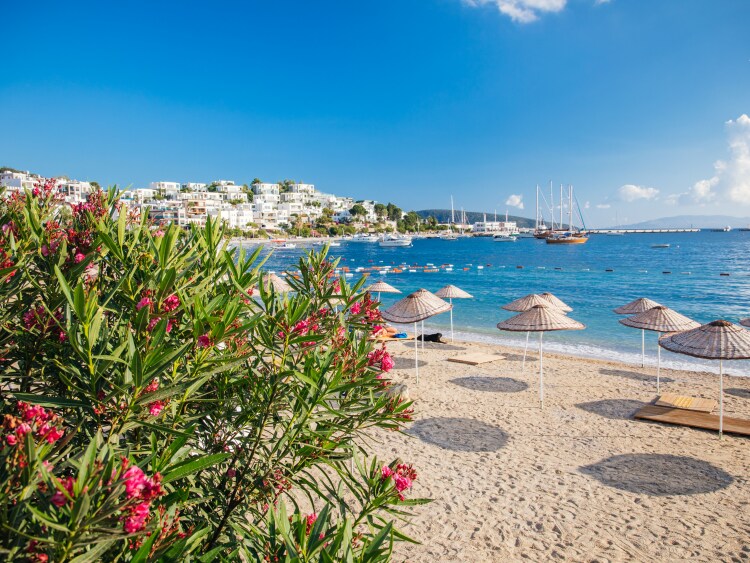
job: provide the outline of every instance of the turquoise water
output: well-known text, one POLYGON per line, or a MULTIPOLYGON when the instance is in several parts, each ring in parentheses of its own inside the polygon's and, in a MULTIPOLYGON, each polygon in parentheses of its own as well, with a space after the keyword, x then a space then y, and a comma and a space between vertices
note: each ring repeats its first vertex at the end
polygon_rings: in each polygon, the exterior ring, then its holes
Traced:
MULTIPOLYGON (((417 238, 411 248, 381 248, 376 244, 343 242, 340 247, 330 249, 331 257, 338 257, 352 272, 351 283, 363 274, 353 271, 358 267, 410 264, 453 264, 453 272, 417 273, 385 274, 371 273, 371 280, 383 279, 406 294, 420 288, 435 291, 447 284, 453 284, 472 294, 474 299, 454 300, 454 325, 457 338, 521 345, 525 336, 498 331, 494 325, 513 314, 500 309, 501 305, 529 293, 551 292, 575 309, 568 315, 586 325, 586 330, 549 333, 545 335, 545 348, 583 356, 613 359, 640 364, 640 332, 620 325, 612 309, 639 297, 648 297, 702 323, 722 318, 735 322, 750 315, 750 232, 733 231, 728 233, 635 234, 620 236, 594 235, 586 245, 563 246, 547 244, 535 239, 521 239, 514 243, 498 243, 489 238, 465 238, 454 241, 417 238), (671 244, 669 248, 653 249, 652 244, 671 244)), ((275 251, 269 259, 268 268, 277 271, 293 268, 305 247, 294 250, 275 251)), ((425 331, 449 334, 449 317, 447 313, 425 321, 425 331)), ((662 360, 670 367, 687 367, 696 360, 662 351, 662 360)), ((735 362, 727 366, 736 374, 750 373, 750 362, 735 362)), ((656 333, 647 333, 647 358, 656 354, 656 333)), ((403 296, 382 294, 383 307, 388 307, 403 296)))

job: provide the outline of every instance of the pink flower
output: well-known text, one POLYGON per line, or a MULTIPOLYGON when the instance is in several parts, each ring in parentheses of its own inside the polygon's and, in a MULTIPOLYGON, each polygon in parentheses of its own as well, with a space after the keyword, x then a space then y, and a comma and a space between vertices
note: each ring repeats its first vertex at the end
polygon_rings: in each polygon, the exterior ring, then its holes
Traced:
POLYGON ((26 423, 21 423, 16 430, 16 435, 20 437, 27 433, 31 431, 31 429, 30 425, 26 423))
POLYGON ((85 259, 85 255, 82 253, 79 252, 75 254, 74 259, 75 263, 77 264, 81 262, 85 259))
POLYGON ((149 411, 152 416, 159 416, 163 410, 165 405, 164 401, 155 401, 149 405, 149 411))
POLYGON ((384 480, 388 478, 394 474, 393 470, 388 466, 383 466, 382 470, 381 471, 381 478, 384 480))
POLYGON ((394 362, 392 358, 388 353, 384 353, 381 362, 381 369, 385 372, 389 372, 395 366, 394 362))
POLYGON ((236 475, 236 470, 234 469, 228 469, 226 473, 226 475, 230 478, 234 478, 236 475))
POLYGON ((144 307, 150 307, 153 303, 151 299, 147 297, 145 297, 140 300, 136 306, 136 309, 139 310, 143 308, 144 307))
POLYGON ((61 507, 67 504, 67 499, 63 493, 57 490, 50 499, 51 503, 58 507, 61 507))
POLYGON ((144 527, 149 516, 150 506, 150 501, 146 501, 139 504, 132 510, 127 518, 126 518, 124 526, 124 531, 128 533, 135 533, 141 531, 144 527))
POLYGON ((156 238, 163 237, 165 233, 164 232, 163 230, 159 229, 153 233, 153 236, 156 238))
POLYGON ((197 342, 198 347, 201 348, 207 348, 212 347, 213 343, 208 333, 207 333, 198 337, 197 342))
POLYGON ((309 328, 310 324, 308 320, 301 320, 295 324, 294 331, 298 333, 303 336, 309 332, 309 328))
POLYGON ((163 309, 165 312, 169 312, 173 311, 179 307, 180 303, 179 296, 172 294, 164 300, 163 309))
POLYGON ((147 478, 141 468, 134 465, 127 470, 123 476, 125 481, 126 495, 128 499, 139 497, 146 485, 147 478))
POLYGON ((153 379, 150 384, 144 388, 143 392, 145 393, 152 392, 158 390, 160 383, 158 378, 153 379))
POLYGON ((397 473, 393 476, 395 488, 399 493, 411 487, 413 482, 407 477, 397 473))
POLYGON ((7 443, 12 446, 16 444, 17 443, 17 439, 15 435, 11 434, 6 437, 6 439, 7 443))
POLYGON ((65 433, 61 431, 56 428, 57 427, 52 427, 45 436, 46 441, 50 444, 54 443, 61 438, 65 433))
POLYGON ((357 302, 350 308, 351 313, 357 315, 355 314, 359 314, 361 311, 361 303, 357 302))

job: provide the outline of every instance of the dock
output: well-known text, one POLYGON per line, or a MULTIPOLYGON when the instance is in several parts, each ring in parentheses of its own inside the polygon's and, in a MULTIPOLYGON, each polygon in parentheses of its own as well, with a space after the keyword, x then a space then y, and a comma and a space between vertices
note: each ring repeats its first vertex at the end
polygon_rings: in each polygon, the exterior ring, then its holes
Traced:
POLYGON ((672 228, 670 229, 592 229, 588 230, 588 234, 610 234, 614 233, 619 234, 652 234, 675 233, 691 233, 700 232, 701 229, 697 228, 672 228))

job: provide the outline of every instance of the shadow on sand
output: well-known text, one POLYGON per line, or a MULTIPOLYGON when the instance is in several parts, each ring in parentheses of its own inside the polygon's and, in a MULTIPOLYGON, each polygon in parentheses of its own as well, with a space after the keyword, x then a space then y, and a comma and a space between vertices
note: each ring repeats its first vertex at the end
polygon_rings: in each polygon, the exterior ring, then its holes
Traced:
MULTIPOLYGON (((453 351, 463 351, 467 348, 456 344, 444 343, 439 343, 427 341, 424 344, 424 351, 432 350, 453 351)), ((421 353, 422 349, 422 341, 408 341, 403 343, 404 347, 408 348, 413 350, 415 343, 419 345, 421 353)))
POLYGON ((602 400, 585 403, 581 403, 574 405, 579 409, 611 419, 631 419, 636 411, 647 404, 641 401, 624 399, 613 399, 609 400, 602 400))
POLYGON ((448 381, 456 385, 472 390, 487 392, 512 393, 520 392, 529 388, 528 384, 519 380, 507 377, 473 376, 457 378, 448 381))
POLYGON ((416 437, 423 441, 452 451, 475 452, 490 452, 499 450, 507 444, 508 436, 502 429, 473 419, 446 417, 437 417, 416 421, 406 432, 416 437))
POLYGON ((727 394, 738 397, 743 398, 750 399, 750 390, 738 388, 729 388, 724 390, 727 394))
POLYGON ((734 480, 732 476, 719 468, 705 461, 689 457, 663 454, 628 454, 614 456, 579 469, 582 473, 596 479, 606 486, 634 493, 655 496, 690 495, 714 492, 728 487, 734 480))
MULTIPOLYGON (((407 356, 396 356, 392 357, 394 364, 394 369, 414 369, 415 365, 415 361, 413 355, 411 357, 407 356)), ((428 365, 429 362, 422 360, 420 355, 420 357, 418 360, 418 366, 421 368, 428 365)))
MULTIPOLYGON (((646 382, 656 384, 656 377, 655 373, 645 373, 626 370, 601 368, 600 373, 604 375, 621 377, 641 382, 646 382)), ((660 378, 661 383, 669 383, 674 382, 674 379, 663 376, 662 375, 660 378)), ((642 369, 651 371, 652 367, 647 367, 642 369)))

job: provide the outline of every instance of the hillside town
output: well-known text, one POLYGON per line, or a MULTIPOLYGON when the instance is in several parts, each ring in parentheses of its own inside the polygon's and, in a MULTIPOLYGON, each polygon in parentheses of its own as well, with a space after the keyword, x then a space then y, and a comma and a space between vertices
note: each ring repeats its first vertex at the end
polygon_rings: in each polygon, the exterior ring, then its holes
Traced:
MULTIPOLYGON (((492 236, 499 233, 518 234, 517 224, 512 221, 488 221, 485 215, 481 221, 468 222, 465 212, 439 223, 434 215, 425 216, 413 211, 405 212, 393 203, 382 204, 374 200, 357 200, 322 192, 316 189, 315 185, 287 180, 274 183, 264 182, 256 178, 249 184, 238 184, 231 180, 216 180, 210 183, 165 181, 151 182, 148 188, 119 189, 120 200, 131 209, 145 210, 156 223, 173 223, 182 227, 203 226, 209 218, 225 222, 229 235, 252 237, 275 237, 283 234, 310 237, 349 235, 357 233, 407 233, 456 231, 477 236, 492 236)), ((62 176, 52 179, 63 202, 73 205, 83 202, 93 190, 101 188, 97 182, 76 180, 62 176)), ((0 169, 0 186, 6 194, 33 189, 35 185, 51 180, 40 175, 5 167, 0 169)))

